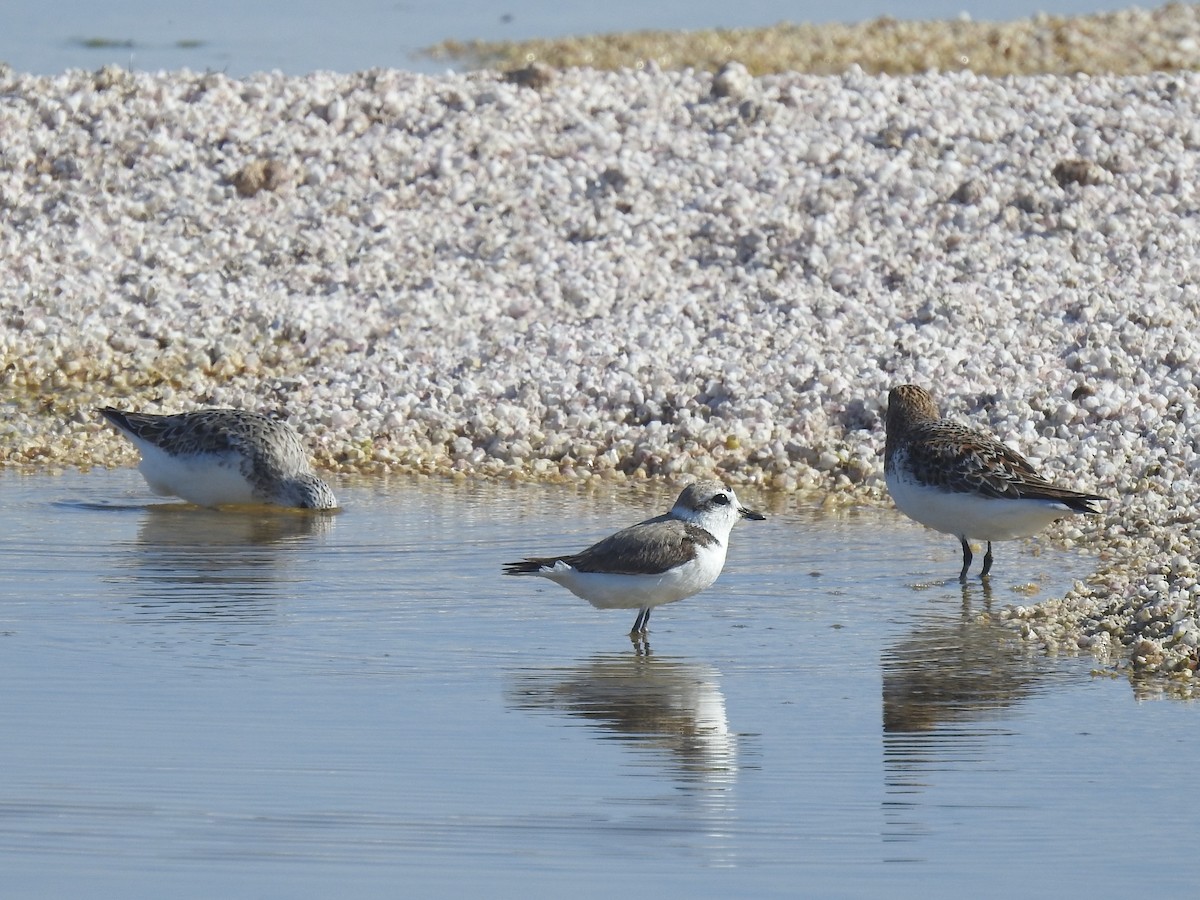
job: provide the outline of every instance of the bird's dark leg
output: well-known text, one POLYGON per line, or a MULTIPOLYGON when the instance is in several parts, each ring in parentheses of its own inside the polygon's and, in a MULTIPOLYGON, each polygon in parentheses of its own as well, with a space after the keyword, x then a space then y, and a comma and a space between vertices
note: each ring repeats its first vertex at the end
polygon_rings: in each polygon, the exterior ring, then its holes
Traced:
POLYGON ((644 634, 646 630, 646 624, 648 621, 650 613, 650 607, 640 609, 630 634, 632 636, 644 634))
POLYGON ((981 578, 988 577, 993 560, 991 541, 987 542, 987 551, 984 558, 984 563, 980 574, 981 578))
POLYGON ((969 544, 966 537, 960 538, 963 554, 963 564, 959 578, 960 582, 965 582, 969 568, 973 559, 973 555, 969 544))

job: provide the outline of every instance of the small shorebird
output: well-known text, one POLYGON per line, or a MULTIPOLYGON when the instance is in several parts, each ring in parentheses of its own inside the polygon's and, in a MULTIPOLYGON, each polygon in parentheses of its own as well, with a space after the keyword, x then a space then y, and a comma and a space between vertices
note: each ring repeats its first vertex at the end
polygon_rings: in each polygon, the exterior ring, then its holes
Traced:
POLYGON ((306 509, 335 509, 338 504, 329 486, 313 473, 306 450, 291 426, 256 413, 233 409, 213 409, 169 415, 130 413, 107 407, 100 410, 101 415, 128 437, 141 453, 139 469, 155 494, 176 496, 194 504, 211 507, 235 504, 267 504, 306 509))
POLYGON ((686 486, 669 512, 620 531, 576 554, 535 558, 504 564, 505 575, 537 575, 554 581, 600 609, 640 609, 630 636, 644 635, 651 610, 657 606, 687 598, 710 586, 720 574, 725 560, 730 532, 739 517, 760 521, 766 517, 741 506, 732 490, 714 480, 702 480, 686 486))
POLYGON ((963 552, 963 564, 959 579, 965 581, 973 556, 968 540, 974 539, 988 542, 981 577, 988 577, 993 560, 991 542, 1030 536, 1060 518, 1073 514, 1101 512, 1094 503, 1108 498, 1056 486, 1039 475, 1024 457, 990 436, 941 418, 931 395, 921 387, 905 383, 890 390, 886 421, 885 472, 887 487, 897 507, 910 518, 933 529, 959 537, 963 552))

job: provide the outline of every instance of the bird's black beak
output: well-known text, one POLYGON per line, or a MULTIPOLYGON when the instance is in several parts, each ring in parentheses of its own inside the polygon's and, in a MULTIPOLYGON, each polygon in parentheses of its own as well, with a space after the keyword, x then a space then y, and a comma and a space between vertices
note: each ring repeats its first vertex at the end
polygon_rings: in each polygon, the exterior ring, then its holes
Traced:
POLYGON ((766 517, 762 514, 744 507, 739 506, 738 510, 741 517, 746 519, 755 520, 765 520, 766 517))

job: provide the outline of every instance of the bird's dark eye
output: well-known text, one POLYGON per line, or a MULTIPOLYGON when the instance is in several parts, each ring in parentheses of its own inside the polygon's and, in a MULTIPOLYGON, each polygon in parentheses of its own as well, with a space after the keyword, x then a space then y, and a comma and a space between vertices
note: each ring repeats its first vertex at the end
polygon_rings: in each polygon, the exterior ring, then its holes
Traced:
POLYGON ((720 493, 713 496, 713 503, 719 505, 727 505, 731 502, 727 494, 720 493))

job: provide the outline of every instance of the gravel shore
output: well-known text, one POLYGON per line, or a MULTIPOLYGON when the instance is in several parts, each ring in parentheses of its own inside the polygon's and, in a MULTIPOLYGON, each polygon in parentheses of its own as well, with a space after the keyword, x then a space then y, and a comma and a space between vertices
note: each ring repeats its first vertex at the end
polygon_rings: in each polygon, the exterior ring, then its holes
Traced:
POLYGON ((228 405, 284 413, 307 436, 321 466, 346 472, 401 471, 579 481, 717 474, 738 485, 849 502, 884 502, 881 418, 889 386, 909 380, 929 387, 947 415, 993 430, 1066 485, 1114 497, 1104 517, 1054 526, 1053 537, 1099 554, 1099 574, 1061 599, 1002 612, 1015 629, 1052 652, 1087 652, 1134 674, 1166 673, 1171 692, 1190 694, 1199 646, 1197 540, 1200 327, 1200 75, 984 78, 967 72, 910 76, 780 74, 755 79, 736 64, 716 74, 659 71, 652 65, 640 71, 483 72, 434 78, 393 71, 231 79, 220 74, 73 72, 49 79, 0 70, 0 169, 2 461, 7 467, 131 463, 129 445, 95 419, 94 408, 108 404, 152 411, 228 405))
POLYGON ((1137 8, 1080 16, 1039 15, 1008 21, 975 21, 967 17, 942 21, 912 21, 885 17, 858 23, 784 23, 764 28, 715 29, 677 32, 645 31, 521 41, 487 42, 445 42, 426 51, 430 56, 502 69, 525 66, 533 60, 552 67, 583 66, 606 69, 635 68, 651 64, 666 68, 694 68, 713 71, 734 60, 756 75, 783 72, 839 74, 854 66, 873 74, 916 74, 933 70, 948 71, 965 70, 992 76, 1039 74, 1133 74, 1200 68, 1200 6, 1173 3, 1150 9, 1137 8))

